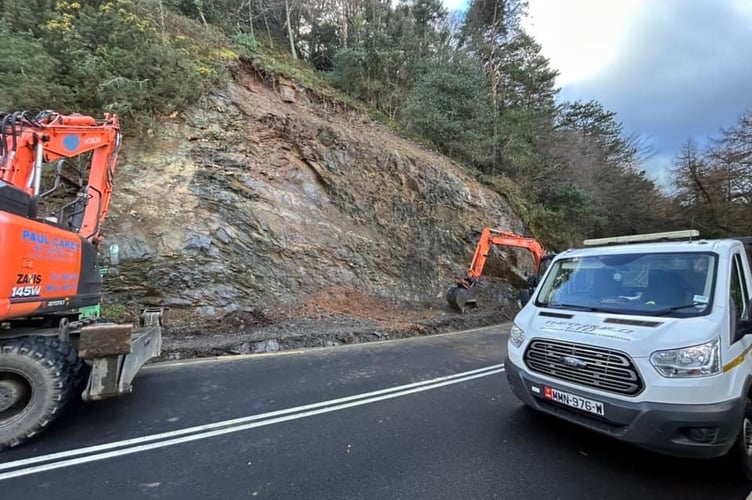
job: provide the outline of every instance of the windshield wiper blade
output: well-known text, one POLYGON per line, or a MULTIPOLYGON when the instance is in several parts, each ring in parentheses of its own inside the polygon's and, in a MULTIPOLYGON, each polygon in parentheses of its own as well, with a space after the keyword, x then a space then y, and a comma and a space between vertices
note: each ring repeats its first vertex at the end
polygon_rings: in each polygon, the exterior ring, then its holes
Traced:
POLYGON ((547 307, 563 309, 571 309, 590 312, 597 312, 602 310, 594 307, 574 304, 560 303, 552 303, 543 306, 547 307))
POLYGON ((707 304, 703 302, 695 302, 693 303, 687 304, 668 307, 652 312, 653 315, 664 315, 675 311, 700 305, 707 306, 707 304))

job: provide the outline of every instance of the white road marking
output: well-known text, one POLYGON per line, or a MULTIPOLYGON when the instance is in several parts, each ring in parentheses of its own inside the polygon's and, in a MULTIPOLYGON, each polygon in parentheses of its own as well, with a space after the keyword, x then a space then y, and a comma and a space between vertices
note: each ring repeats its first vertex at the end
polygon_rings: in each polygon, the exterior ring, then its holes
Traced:
POLYGON ((17 469, 0 474, 0 481, 41 472, 174 445, 254 428, 340 410, 404 396, 500 373, 504 371, 504 364, 497 364, 473 370, 428 380, 311 404, 244 417, 157 434, 29 458, 0 464, 0 470, 17 469), (52 462, 43 465, 27 466, 44 462, 52 462))

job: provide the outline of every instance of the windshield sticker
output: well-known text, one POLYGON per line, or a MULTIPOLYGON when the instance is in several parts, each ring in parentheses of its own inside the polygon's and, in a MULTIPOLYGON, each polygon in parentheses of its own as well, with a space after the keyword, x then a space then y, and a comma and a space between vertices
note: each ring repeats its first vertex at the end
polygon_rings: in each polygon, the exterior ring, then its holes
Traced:
POLYGON ((633 338, 625 336, 633 333, 634 329, 602 325, 586 324, 567 321, 547 320, 542 327, 542 331, 555 332, 562 332, 579 333, 611 338, 630 342, 633 338))
POLYGON ((707 304, 709 300, 710 299, 706 296, 700 295, 694 295, 693 300, 694 303, 705 304, 707 304))

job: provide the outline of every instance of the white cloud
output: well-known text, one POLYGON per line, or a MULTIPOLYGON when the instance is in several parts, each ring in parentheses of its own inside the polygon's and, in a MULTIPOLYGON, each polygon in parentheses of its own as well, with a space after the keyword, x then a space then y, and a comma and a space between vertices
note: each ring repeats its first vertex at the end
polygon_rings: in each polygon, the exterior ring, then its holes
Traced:
POLYGON ((690 136, 699 142, 716 135, 721 126, 730 126, 747 106, 752 106, 752 51, 752 0, 740 0, 529 0, 531 18, 525 22, 527 29, 542 44, 542 51, 561 75, 557 83, 562 87, 561 99, 596 99, 615 112, 628 133, 635 132, 646 138, 655 148, 656 156, 644 164, 645 169, 656 177, 659 185, 668 187, 671 159, 690 136))
POLYGON ((529 16, 524 23, 525 28, 542 46, 542 53, 550 59, 552 66, 560 71, 558 84, 562 86, 587 80, 603 72, 618 57, 620 50, 627 42, 626 37, 633 23, 647 4, 647 0, 529 0, 529 16))

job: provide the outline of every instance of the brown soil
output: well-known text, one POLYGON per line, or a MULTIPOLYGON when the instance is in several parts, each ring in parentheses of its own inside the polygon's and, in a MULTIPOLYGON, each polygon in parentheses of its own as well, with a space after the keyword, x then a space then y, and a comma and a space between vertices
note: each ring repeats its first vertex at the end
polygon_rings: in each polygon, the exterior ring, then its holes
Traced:
POLYGON ((461 314, 450 309, 443 296, 433 301, 399 303, 393 300, 370 295, 354 288, 334 286, 312 295, 301 307, 281 312, 277 310, 272 314, 262 308, 236 311, 219 320, 196 322, 195 317, 191 327, 186 327, 184 321, 177 321, 175 326, 170 326, 170 317, 181 317, 181 310, 167 311, 162 360, 235 354, 246 354, 377 341, 427 335, 503 323, 512 319, 517 310, 514 290, 504 281, 494 278, 483 280, 476 291, 477 306, 461 314))

